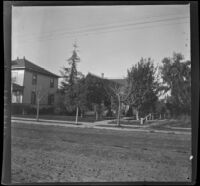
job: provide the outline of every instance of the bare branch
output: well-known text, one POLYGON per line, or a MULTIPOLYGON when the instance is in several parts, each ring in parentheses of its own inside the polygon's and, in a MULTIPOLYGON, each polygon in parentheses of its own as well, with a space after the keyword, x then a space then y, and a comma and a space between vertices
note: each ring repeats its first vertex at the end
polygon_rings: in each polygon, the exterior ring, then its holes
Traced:
POLYGON ((44 97, 48 95, 48 89, 44 90, 43 88, 39 87, 35 87, 35 91, 37 100, 40 101, 43 99, 44 99, 44 97))

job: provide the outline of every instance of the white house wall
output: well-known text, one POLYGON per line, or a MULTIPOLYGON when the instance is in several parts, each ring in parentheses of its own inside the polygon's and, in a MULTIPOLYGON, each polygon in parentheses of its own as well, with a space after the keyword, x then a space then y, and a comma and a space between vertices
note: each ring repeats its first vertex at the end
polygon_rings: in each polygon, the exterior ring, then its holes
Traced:
POLYGON ((21 86, 23 86, 24 80, 24 70, 12 70, 11 76, 12 78, 12 82, 17 84, 21 86))

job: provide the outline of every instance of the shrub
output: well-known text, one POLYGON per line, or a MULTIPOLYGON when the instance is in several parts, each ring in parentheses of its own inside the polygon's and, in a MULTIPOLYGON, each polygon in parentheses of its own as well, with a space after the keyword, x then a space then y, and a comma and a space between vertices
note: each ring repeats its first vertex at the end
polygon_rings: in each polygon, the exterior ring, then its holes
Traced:
MULTIPOLYGON (((19 115, 23 114, 32 115, 36 115, 37 112, 36 107, 36 106, 29 105, 19 104, 12 104, 11 107, 11 111, 12 115, 19 115)), ((45 114, 43 115, 48 114, 54 114, 55 112, 55 111, 54 107, 42 107, 41 109, 40 107, 40 112, 38 113, 42 115, 45 114)))
POLYGON ((28 106, 26 109, 26 114, 30 115, 34 114, 35 116, 36 112, 36 108, 32 107, 33 106, 28 106))
POLYGON ((46 107, 40 109, 40 114, 42 115, 45 114, 43 115, 48 114, 54 114, 54 107, 49 107, 45 108, 46 107))
POLYGON ((181 122, 187 123, 191 122, 191 117, 188 115, 181 115, 177 117, 177 119, 183 121, 181 122))
POLYGON ((28 105, 20 104, 13 103, 12 105, 11 103, 11 113, 12 115, 19 114, 26 114, 28 111, 29 110, 29 106, 28 105))

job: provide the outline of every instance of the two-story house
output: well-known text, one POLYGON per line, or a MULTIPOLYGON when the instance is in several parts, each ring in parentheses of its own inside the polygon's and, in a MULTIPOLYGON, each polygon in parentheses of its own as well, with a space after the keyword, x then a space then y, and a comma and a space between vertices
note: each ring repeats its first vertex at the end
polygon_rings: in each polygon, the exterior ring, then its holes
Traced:
POLYGON ((12 93, 12 103, 16 103, 25 105, 34 106, 36 105, 36 96, 38 96, 38 92, 41 99, 40 106, 43 107, 50 107, 54 106, 55 102, 55 98, 58 87, 58 80, 59 76, 29 61, 24 57, 23 59, 16 58, 18 59, 12 61, 12 87, 11 85, 12 93))

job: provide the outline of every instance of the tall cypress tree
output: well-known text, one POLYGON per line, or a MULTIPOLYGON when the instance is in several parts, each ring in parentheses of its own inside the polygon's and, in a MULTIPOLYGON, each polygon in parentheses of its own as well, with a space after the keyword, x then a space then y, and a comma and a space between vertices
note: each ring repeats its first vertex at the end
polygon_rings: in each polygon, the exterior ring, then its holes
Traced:
POLYGON ((81 73, 77 71, 77 63, 80 62, 80 58, 77 53, 77 46, 75 43, 73 46, 74 48, 72 54, 72 56, 67 60, 68 62, 69 67, 64 67, 62 71, 61 72, 62 77, 64 78, 62 82, 61 83, 61 92, 65 95, 65 99, 64 102, 67 110, 71 112, 75 110, 75 101, 77 96, 76 93, 76 87, 75 85, 78 81, 80 79, 83 77, 82 73, 81 73))

